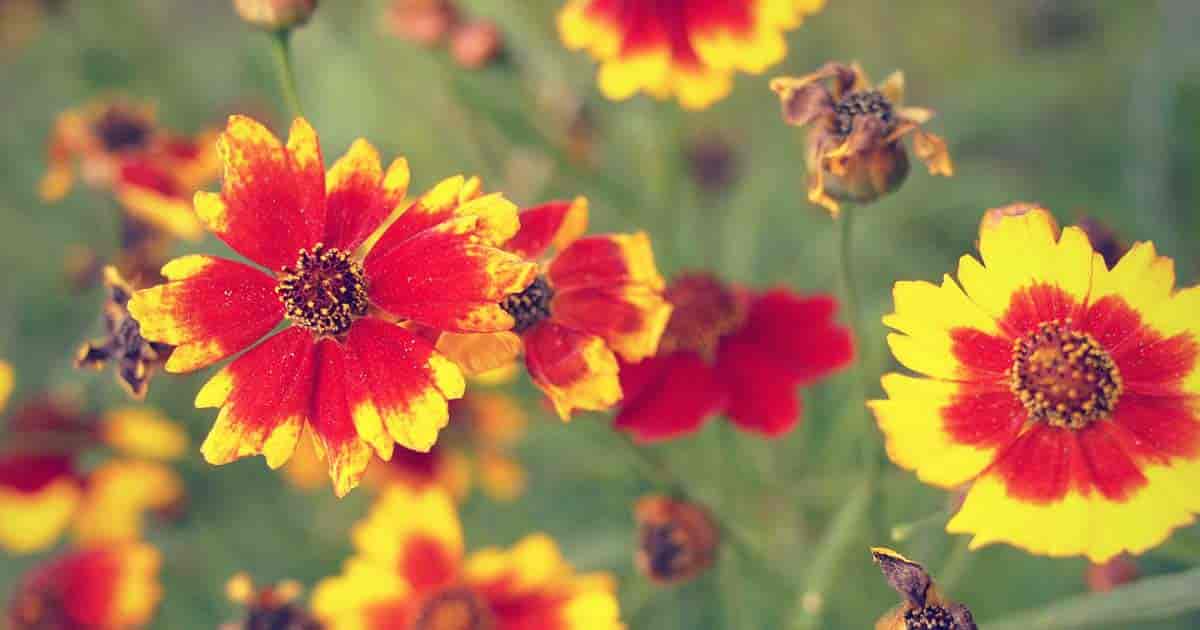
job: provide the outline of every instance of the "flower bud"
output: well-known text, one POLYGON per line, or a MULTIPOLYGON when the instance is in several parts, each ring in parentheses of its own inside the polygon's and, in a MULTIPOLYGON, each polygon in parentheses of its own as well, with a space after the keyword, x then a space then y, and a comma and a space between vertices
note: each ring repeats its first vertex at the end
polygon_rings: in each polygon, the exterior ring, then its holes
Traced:
POLYGON ((712 566, 719 540, 719 532, 707 510, 702 506, 661 496, 647 496, 640 499, 635 506, 635 520, 638 526, 635 562, 639 570, 651 580, 661 584, 684 583, 696 577, 712 566))
POLYGON ((459 66, 469 69, 479 69, 486 66, 497 58, 503 49, 503 38, 501 32, 495 24, 489 21, 479 21, 462 25, 452 33, 450 44, 452 56, 459 66))
POLYGON ((1091 591, 1098 592, 1107 592, 1140 578, 1140 572, 1138 566, 1128 554, 1121 554, 1102 564, 1089 564, 1086 573, 1086 580, 1091 591))
POLYGON ((285 30, 300 26, 306 23, 317 8, 318 0, 234 0, 234 6, 241 19, 259 28, 272 31, 285 30))

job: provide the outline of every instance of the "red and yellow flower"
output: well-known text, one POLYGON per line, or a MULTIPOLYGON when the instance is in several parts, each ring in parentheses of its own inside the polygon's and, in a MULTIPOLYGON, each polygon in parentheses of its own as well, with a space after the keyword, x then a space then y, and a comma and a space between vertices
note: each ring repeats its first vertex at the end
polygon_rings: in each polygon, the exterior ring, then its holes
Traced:
POLYGON ((146 512, 168 510, 184 497, 183 481, 165 462, 183 455, 187 441, 182 429, 156 411, 145 407, 115 408, 97 420, 73 410, 63 403, 51 399, 28 404, 16 413, 9 424, 11 442, 0 448, 0 548, 13 553, 30 553, 51 547, 69 527, 78 543, 88 545, 140 539, 146 512), (84 456, 98 452, 105 445, 118 455, 93 466, 84 466, 84 456))
POLYGON ((396 485, 383 494, 366 519, 355 527, 351 536, 358 554, 348 560, 341 575, 323 580, 314 591, 312 603, 315 614, 332 630, 419 630, 449 628, 469 630, 536 628, 540 630, 621 630, 614 581, 606 574, 580 574, 564 559, 553 540, 539 533, 526 537, 509 550, 486 548, 465 557, 463 535, 451 498, 441 490, 416 491, 396 485))
POLYGON ((144 543, 125 542, 111 545, 91 547, 73 551, 34 568, 26 574, 18 586, 7 613, 7 619, 13 630, 32 630, 44 628, 83 628, 99 630, 127 630, 144 626, 152 620, 163 592, 158 576, 162 557, 156 549, 144 543))
POLYGON ((470 373, 480 373, 509 364, 523 349, 526 366, 534 384, 544 392, 561 418, 568 419, 574 409, 599 410, 610 408, 622 398, 617 357, 634 363, 654 354, 672 309, 663 296, 663 280, 657 270, 648 236, 644 233, 583 236, 589 219, 586 199, 579 198, 571 202, 553 202, 521 212, 521 229, 505 248, 528 261, 542 260, 540 274, 524 291, 507 299, 502 306, 517 322, 511 331, 490 335, 444 334, 437 346, 470 373), (552 247, 558 252, 547 256, 552 247))
POLYGON ((498 303, 529 286, 537 267, 497 248, 518 232, 517 208, 498 194, 478 195, 478 181, 453 176, 405 208, 402 204, 410 178, 406 160, 398 159, 384 172, 375 148, 361 139, 326 174, 317 135, 304 119, 295 119, 286 145, 255 120, 234 115, 217 143, 225 168, 222 193, 196 193, 196 212, 207 228, 259 267, 212 256, 189 255, 172 261, 161 270, 168 283, 137 292, 128 305, 145 338, 177 346, 164 368, 173 373, 202 368, 249 347, 286 319, 289 326, 244 353, 213 376, 197 395, 196 406, 222 409, 201 451, 209 463, 223 464, 247 455, 262 454, 273 469, 288 461, 304 429, 310 433, 340 496, 356 486, 374 452, 389 460, 396 445, 427 452, 449 419, 447 400, 462 397, 465 385, 460 369, 440 354, 425 337, 397 323, 400 319, 436 331, 493 332, 511 329, 515 321, 498 303))
POLYGON ((815 381, 848 364, 854 354, 850 332, 834 323, 837 302, 828 295, 801 296, 785 289, 756 292, 725 284, 709 274, 685 274, 672 282, 665 294, 674 309, 656 355, 639 363, 621 363, 620 378, 625 395, 614 425, 644 442, 668 439, 696 432, 709 417, 723 413, 741 430, 768 437, 780 436, 795 426, 801 418, 801 401, 796 392, 797 386, 815 381))
POLYGON ((667 0, 656 2, 636 2, 621 0, 569 0, 558 15, 558 28, 562 41, 571 50, 586 50, 601 63, 598 78, 599 89, 610 99, 623 100, 643 91, 659 99, 676 98, 687 109, 702 109, 729 94, 734 74, 739 71, 758 75, 784 58, 788 49, 783 33, 799 26, 803 18, 822 9, 825 0, 732 0, 720 3, 703 0, 667 0))
POLYGON ((882 380, 888 399, 871 403, 892 459, 927 483, 950 488, 969 484, 963 505, 946 526, 951 533, 973 533, 972 548, 1003 541, 1038 554, 1057 556, 1082 555, 1101 563, 1123 552, 1140 553, 1164 541, 1173 529, 1193 521, 1200 504, 1200 363, 1200 286, 1176 291, 1172 260, 1158 256, 1152 243, 1138 243, 1110 270, 1079 228, 1069 227, 1059 233, 1049 212, 1037 207, 1017 216, 1005 216, 983 228, 979 245, 981 260, 966 255, 959 262, 957 282, 947 275, 941 284, 904 282, 895 284, 895 311, 883 321, 897 331, 887 339, 899 363, 925 377, 888 374, 882 380))
POLYGON ((58 201, 70 191, 75 180, 76 162, 81 176, 91 186, 111 191, 131 217, 167 234, 194 239, 203 235, 203 227, 192 212, 191 195, 216 177, 220 165, 213 147, 214 130, 191 137, 168 131, 158 124, 154 107, 148 104, 119 99, 100 99, 80 108, 66 111, 58 117, 48 145, 48 169, 40 185, 41 196, 48 201, 58 201))

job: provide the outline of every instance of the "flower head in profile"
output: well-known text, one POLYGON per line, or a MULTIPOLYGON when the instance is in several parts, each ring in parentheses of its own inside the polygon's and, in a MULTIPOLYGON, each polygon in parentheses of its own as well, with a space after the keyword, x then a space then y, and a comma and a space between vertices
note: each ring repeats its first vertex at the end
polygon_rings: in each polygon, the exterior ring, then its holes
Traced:
POLYGON ((899 363, 923 376, 888 374, 882 380, 887 399, 871 403, 893 461, 925 482, 952 489, 969 483, 963 505, 947 525, 947 532, 973 534, 972 548, 1002 541, 1038 554, 1054 556, 1082 555, 1099 564, 1123 552, 1140 553, 1164 541, 1174 528, 1193 522, 1200 498, 1193 490, 1200 475, 1200 338, 1200 286, 1176 291, 1172 260, 1158 256, 1152 243, 1136 243, 1111 270, 1078 227, 1059 231, 1048 210, 1037 208, 985 225, 979 243, 980 259, 962 256, 956 280, 947 275, 940 284, 901 281, 894 287, 895 311, 883 319, 895 332, 887 340, 899 363))
POLYGON ((19 407, 9 419, 6 440, 0 444, 0 548, 13 553, 29 553, 49 548, 69 529, 78 544, 95 545, 140 539, 147 512, 162 513, 177 506, 184 496, 183 482, 167 462, 182 455, 188 444, 182 428, 148 407, 124 407, 113 409, 98 417, 84 413, 66 401, 47 396, 19 407))
POLYGON ((658 441, 696 432, 708 418, 723 413, 740 429, 770 438, 784 434, 798 423, 802 413, 796 387, 819 379, 848 364, 854 352, 850 332, 834 323, 837 302, 828 295, 803 296, 782 288, 760 293, 729 285, 705 273, 689 273, 676 278, 665 292, 674 309, 656 355, 639 363, 621 363, 620 379, 625 395, 614 423, 617 429, 630 432, 639 441, 658 441))
POLYGON ((451 498, 439 489, 417 491, 396 485, 382 495, 368 516, 351 531, 356 554, 347 561, 341 575, 323 580, 313 592, 312 605, 316 616, 331 630, 431 630, 435 629, 478 630, 529 628, 564 630, 621 630, 614 582, 605 574, 579 574, 563 557, 554 541, 542 534, 529 535, 509 549, 487 548, 465 555, 462 530, 451 498))
POLYGON ((72 189, 77 169, 84 181, 93 187, 111 191, 130 216, 166 234, 193 239, 201 237, 204 229, 192 211, 191 200, 193 193, 216 177, 220 166, 213 145, 214 132, 207 131, 194 137, 178 134, 162 127, 157 120, 153 105, 121 98, 106 98, 59 114, 48 145, 48 169, 40 184, 41 197, 48 201, 58 201, 72 189))
POLYGON ((295 120, 286 145, 255 120, 234 115, 217 143, 225 168, 222 193, 196 193, 196 213, 212 233, 257 266, 212 256, 192 255, 173 260, 161 270, 168 283, 136 292, 128 306, 146 339, 176 346, 164 368, 170 372, 190 372, 246 350, 212 377, 196 396, 195 406, 221 408, 201 451, 210 464, 225 464, 246 455, 262 454, 273 469, 287 461, 305 430, 327 466, 339 497, 356 486, 374 452, 389 460, 396 445, 427 452, 449 419, 447 400, 463 396, 463 374, 424 337, 397 322, 412 322, 432 331, 491 332, 511 329, 515 322, 499 303, 529 286, 537 267, 497 248, 518 232, 517 208, 498 194, 478 195, 478 183, 459 176, 445 180, 410 205, 402 206, 409 180, 408 164, 401 158, 384 171, 375 148, 361 139, 326 172, 317 135, 304 119, 295 120), (288 325, 278 334, 266 336, 283 321, 288 325))
POLYGON ((808 176, 808 200, 835 214, 840 210, 839 202, 869 203, 897 189, 908 175, 909 163, 902 137, 913 134, 915 155, 927 164, 930 174, 948 176, 953 175, 953 166, 944 140, 922 128, 935 114, 929 109, 903 106, 904 77, 897 71, 877 87, 872 87, 868 78, 857 64, 828 63, 814 73, 800 77, 782 77, 772 80, 771 88, 780 96, 784 120, 789 124, 808 127, 805 157, 808 176))
POLYGON ((635 563, 640 572, 651 580, 661 584, 674 584, 689 581, 709 569, 715 561, 721 534, 707 509, 698 504, 656 495, 641 497, 634 507, 634 517, 637 525, 635 563))
POLYGON ((98 370, 111 366, 119 383, 131 397, 140 400, 145 397, 150 380, 154 373, 167 359, 172 349, 170 345, 148 341, 141 336, 139 325, 129 313, 127 305, 134 291, 114 267, 108 266, 103 271, 104 284, 107 294, 102 314, 105 331, 105 337, 84 343, 77 352, 75 362, 76 367, 98 370))
POLYGON ((87 547, 73 551, 32 568, 19 582, 7 611, 7 621, 12 630, 38 630, 46 628, 132 629, 146 626, 153 618, 163 591, 159 578, 161 555, 154 547, 138 542, 124 542, 110 545, 87 547))
POLYGON ((804 18, 820 10, 825 0, 729 0, 717 3, 700 0, 662 0, 655 2, 624 2, 609 0, 569 0, 558 14, 558 28, 562 41, 571 50, 587 50, 600 64, 598 84, 605 97, 621 101, 641 91, 660 99, 676 98, 684 109, 702 109, 725 97, 731 90, 734 75, 740 71, 758 75, 784 58, 788 48, 783 34, 799 26, 804 18))
POLYGON ((977 630, 972 614, 966 606, 948 600, 939 592, 930 576, 922 566, 887 548, 876 547, 871 549, 872 558, 880 568, 889 584, 903 599, 902 604, 878 620, 874 630, 977 630))
POLYGON ((567 420, 574 409, 605 410, 619 401, 621 397, 617 357, 634 363, 654 354, 672 309, 663 296, 663 280, 657 270, 648 236, 644 233, 584 236, 589 212, 585 198, 569 201, 553 202, 521 212, 521 230, 505 247, 527 261, 541 261, 539 276, 524 291, 505 300, 502 307, 516 322, 512 330, 492 335, 442 335, 437 346, 470 373, 480 373, 506 365, 523 350, 526 366, 534 384, 548 397, 559 416, 567 420))
POLYGON ((303 25, 308 22, 317 8, 319 0, 232 0, 235 10, 240 18, 249 24, 262 29, 270 31, 286 30, 303 25))

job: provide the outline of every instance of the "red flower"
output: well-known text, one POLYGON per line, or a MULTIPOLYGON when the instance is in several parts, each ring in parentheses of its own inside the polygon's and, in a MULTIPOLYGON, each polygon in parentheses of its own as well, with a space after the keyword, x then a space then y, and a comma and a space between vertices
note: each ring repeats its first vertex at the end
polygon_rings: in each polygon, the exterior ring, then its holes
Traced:
POLYGON ((620 380, 625 396, 614 426, 631 433, 640 441, 656 441, 693 433, 712 415, 724 412, 739 428, 768 437, 780 436, 796 425, 802 413, 796 387, 816 380, 849 363, 853 354, 850 332, 832 322, 838 303, 831 297, 823 295, 804 297, 781 288, 759 294, 723 284, 710 275, 689 274, 676 279, 665 293, 675 309, 656 356, 636 364, 621 363, 620 380))
POLYGON ((176 345, 165 370, 182 373, 204 367, 251 346, 286 318, 290 326, 249 350, 215 375, 197 395, 196 406, 222 408, 201 452, 211 464, 224 464, 245 455, 263 454, 272 468, 288 461, 305 426, 328 465, 338 496, 355 487, 374 451, 385 460, 391 457, 395 442, 415 450, 429 450, 448 418, 447 400, 461 397, 465 386, 461 372, 421 336, 394 322, 406 319, 436 331, 487 332, 511 329, 514 320, 498 304, 508 295, 526 288, 537 268, 495 247, 518 232, 517 208, 498 194, 479 196, 477 182, 459 177, 447 179, 402 211, 410 173, 402 158, 383 171, 375 148, 361 139, 326 174, 317 135, 304 119, 295 120, 286 146, 262 125, 246 117, 233 116, 217 145, 226 168, 222 194, 197 193, 196 212, 207 227, 235 250, 267 270, 216 257, 194 255, 176 259, 161 270, 168 283, 136 293, 128 305, 145 338, 176 345), (377 230, 398 213, 388 229, 376 237, 377 230))

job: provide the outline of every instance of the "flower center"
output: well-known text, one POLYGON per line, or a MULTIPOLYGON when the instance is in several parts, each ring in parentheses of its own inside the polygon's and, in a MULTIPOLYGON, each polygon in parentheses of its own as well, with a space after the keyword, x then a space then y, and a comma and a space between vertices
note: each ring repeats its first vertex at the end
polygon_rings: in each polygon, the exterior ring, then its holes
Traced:
POLYGON ((513 317, 515 321, 513 332, 520 334, 551 316, 550 305, 554 292, 547 279, 543 276, 538 276, 526 289, 517 294, 507 296, 500 306, 505 311, 513 317))
POLYGON ((338 335, 347 331, 354 320, 366 314, 368 309, 366 283, 361 265, 351 259, 349 253, 317 243, 310 251, 301 249, 295 267, 284 267, 275 290, 285 308, 286 315, 296 324, 318 335, 338 335))
POLYGON ((904 616, 906 630, 960 630, 955 620, 947 609, 939 606, 930 605, 922 608, 909 609, 904 616))
POLYGON ((846 138, 853 131, 855 119, 861 117, 873 117, 879 119, 884 125, 886 133, 893 130, 896 122, 892 105, 880 92, 873 90, 848 93, 834 106, 835 118, 835 134, 846 138))
POLYGON ((106 151, 113 152, 140 148, 146 143, 151 131, 144 121, 118 109, 110 109, 94 124, 94 131, 101 141, 106 151))
POLYGON ((492 630, 494 626, 490 612, 486 605, 474 591, 465 587, 453 587, 435 594, 424 603, 417 616, 412 630, 492 630))
POLYGON ((690 562, 687 533, 682 529, 671 522, 647 527, 642 534, 641 549, 645 553, 646 565, 652 575, 660 579, 669 580, 680 576, 688 571, 690 562))
POLYGON ((1044 421, 1053 426, 1079 429, 1094 421, 1109 418, 1122 392, 1122 381, 1118 368, 1108 353, 1091 335, 1071 330, 1070 320, 1041 323, 1037 330, 1016 341, 1013 348, 1013 365, 1010 372, 1010 389, 1021 401, 1032 419, 1044 421))
POLYGON ((659 355, 665 355, 680 351, 692 351, 709 360, 713 359, 720 339, 735 330, 744 322, 746 315, 745 304, 734 291, 729 289, 712 276, 705 274, 687 274, 675 280, 665 292, 666 298, 675 307, 659 344, 659 355))

